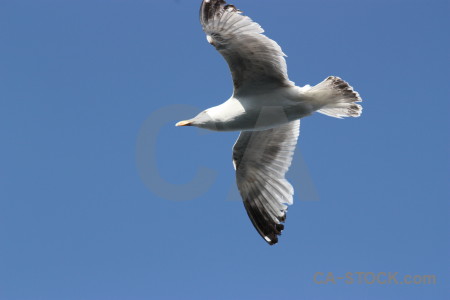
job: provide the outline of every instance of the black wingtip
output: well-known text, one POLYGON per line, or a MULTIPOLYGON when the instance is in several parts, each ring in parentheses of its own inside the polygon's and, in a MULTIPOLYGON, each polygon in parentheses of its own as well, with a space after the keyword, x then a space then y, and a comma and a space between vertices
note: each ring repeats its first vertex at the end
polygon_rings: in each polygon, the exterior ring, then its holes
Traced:
POLYGON ((272 246, 278 243, 278 236, 280 236, 281 235, 283 230, 284 230, 284 224, 280 224, 275 224, 274 233, 269 236, 264 237, 264 238, 268 244, 272 246))
POLYGON ((203 0, 202 4, 200 8, 200 17, 202 22, 205 23, 212 19, 216 16, 221 16, 224 12, 225 11, 229 11, 241 13, 241 11, 231 4, 227 4, 227 2, 223 0, 203 0))
MULTIPOLYGON (((275 234, 274 234, 269 237, 270 236, 265 236, 264 239, 270 246, 276 245, 278 242, 278 236, 275 234)), ((282 233, 278 234, 281 235, 281 234, 282 233)))
POLYGON ((254 201, 249 201, 247 198, 244 202, 245 208, 250 219, 255 228, 263 239, 270 245, 274 245, 278 243, 278 236, 280 236, 285 227, 282 223, 286 218, 286 214, 278 218, 279 222, 275 222, 263 208, 258 207, 258 204, 254 201))

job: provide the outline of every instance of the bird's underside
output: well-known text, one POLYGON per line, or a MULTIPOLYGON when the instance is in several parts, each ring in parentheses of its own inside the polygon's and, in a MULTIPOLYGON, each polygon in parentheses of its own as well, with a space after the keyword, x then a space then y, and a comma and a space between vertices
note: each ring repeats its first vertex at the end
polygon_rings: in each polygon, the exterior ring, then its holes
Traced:
POLYGON ((216 48, 228 63, 233 80, 234 90, 232 98, 223 104, 206 110, 193 119, 180 122, 176 126, 194 126, 217 130, 219 126, 232 126, 232 130, 243 130, 233 148, 233 162, 235 167, 237 185, 249 218, 260 235, 271 245, 276 244, 279 236, 284 228, 283 224, 286 219, 287 206, 293 203, 294 189, 284 177, 290 166, 300 131, 300 118, 316 111, 336 118, 347 117, 358 117, 361 113, 361 106, 354 103, 362 100, 359 96, 343 79, 331 76, 316 86, 300 88, 289 80, 283 51, 277 43, 264 35, 261 26, 242 14, 235 6, 227 4, 224 0, 203 0, 200 10, 200 20, 207 37, 208 42, 216 48), (286 114, 285 121, 276 123, 272 117, 267 119, 274 123, 265 130, 248 128, 248 124, 244 124, 250 117, 254 118, 255 111, 261 111, 266 107, 281 107, 286 114), (259 100, 265 97, 256 95, 277 95, 278 91, 289 91, 289 95, 294 94, 284 99, 269 99, 265 102, 259 100), (300 113, 298 109, 305 109, 300 113))
MULTIPOLYGON (((286 218, 287 205, 293 202, 293 189, 290 183, 285 179, 285 175, 290 165, 299 133, 300 120, 279 127, 261 131, 242 131, 233 149, 233 161, 236 171, 236 181, 248 215, 254 226, 267 243, 272 245, 278 242, 278 237, 284 228, 283 222, 286 218)), ((249 94, 254 89, 260 90, 296 86, 288 79, 286 62, 280 46, 274 41, 261 34, 265 31, 249 18, 245 16, 235 7, 221 0, 205 0, 202 4, 200 15, 201 22, 209 43, 213 45, 224 57, 228 63, 233 78, 234 90, 235 95, 249 94)))

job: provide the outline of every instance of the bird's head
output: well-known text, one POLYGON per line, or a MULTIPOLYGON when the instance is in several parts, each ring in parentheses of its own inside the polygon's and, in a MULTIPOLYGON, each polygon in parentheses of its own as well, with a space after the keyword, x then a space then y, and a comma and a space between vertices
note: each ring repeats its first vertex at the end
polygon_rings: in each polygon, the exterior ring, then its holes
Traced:
POLYGON ((217 130, 216 127, 217 127, 217 123, 211 115, 207 109, 199 114, 195 117, 189 120, 186 120, 178 122, 175 126, 179 127, 182 126, 193 126, 201 128, 213 130, 217 130))

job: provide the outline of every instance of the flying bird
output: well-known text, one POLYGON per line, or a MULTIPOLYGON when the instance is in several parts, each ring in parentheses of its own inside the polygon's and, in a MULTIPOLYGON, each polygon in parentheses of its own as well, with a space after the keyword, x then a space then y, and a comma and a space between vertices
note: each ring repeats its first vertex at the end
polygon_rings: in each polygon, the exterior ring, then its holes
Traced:
POLYGON ((223 103, 205 110, 192 119, 179 122, 175 126, 191 126, 218 131, 242 131, 233 148, 232 156, 238 188, 248 215, 255 228, 269 245, 276 244, 283 229, 288 205, 293 204, 294 188, 284 177, 291 164, 300 131, 300 119, 317 112, 336 118, 351 117, 360 117, 363 108, 357 103, 362 101, 358 93, 346 82, 338 77, 331 76, 315 86, 307 85, 303 87, 296 86, 288 77, 285 55, 278 44, 263 34, 264 30, 234 6, 228 4, 223 0, 203 0, 200 10, 200 20, 208 42, 216 48, 228 63, 232 76, 234 87, 233 95, 223 103))

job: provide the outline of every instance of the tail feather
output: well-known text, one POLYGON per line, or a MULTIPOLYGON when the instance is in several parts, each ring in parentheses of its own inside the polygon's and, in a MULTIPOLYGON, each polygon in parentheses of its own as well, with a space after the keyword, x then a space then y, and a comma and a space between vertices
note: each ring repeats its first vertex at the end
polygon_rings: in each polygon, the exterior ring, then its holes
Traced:
POLYGON ((314 100, 318 105, 318 112, 335 118, 352 117, 359 117, 362 112, 362 106, 355 102, 361 102, 362 100, 358 93, 345 81, 338 77, 330 76, 322 82, 308 90, 308 92, 314 99, 314 100))

